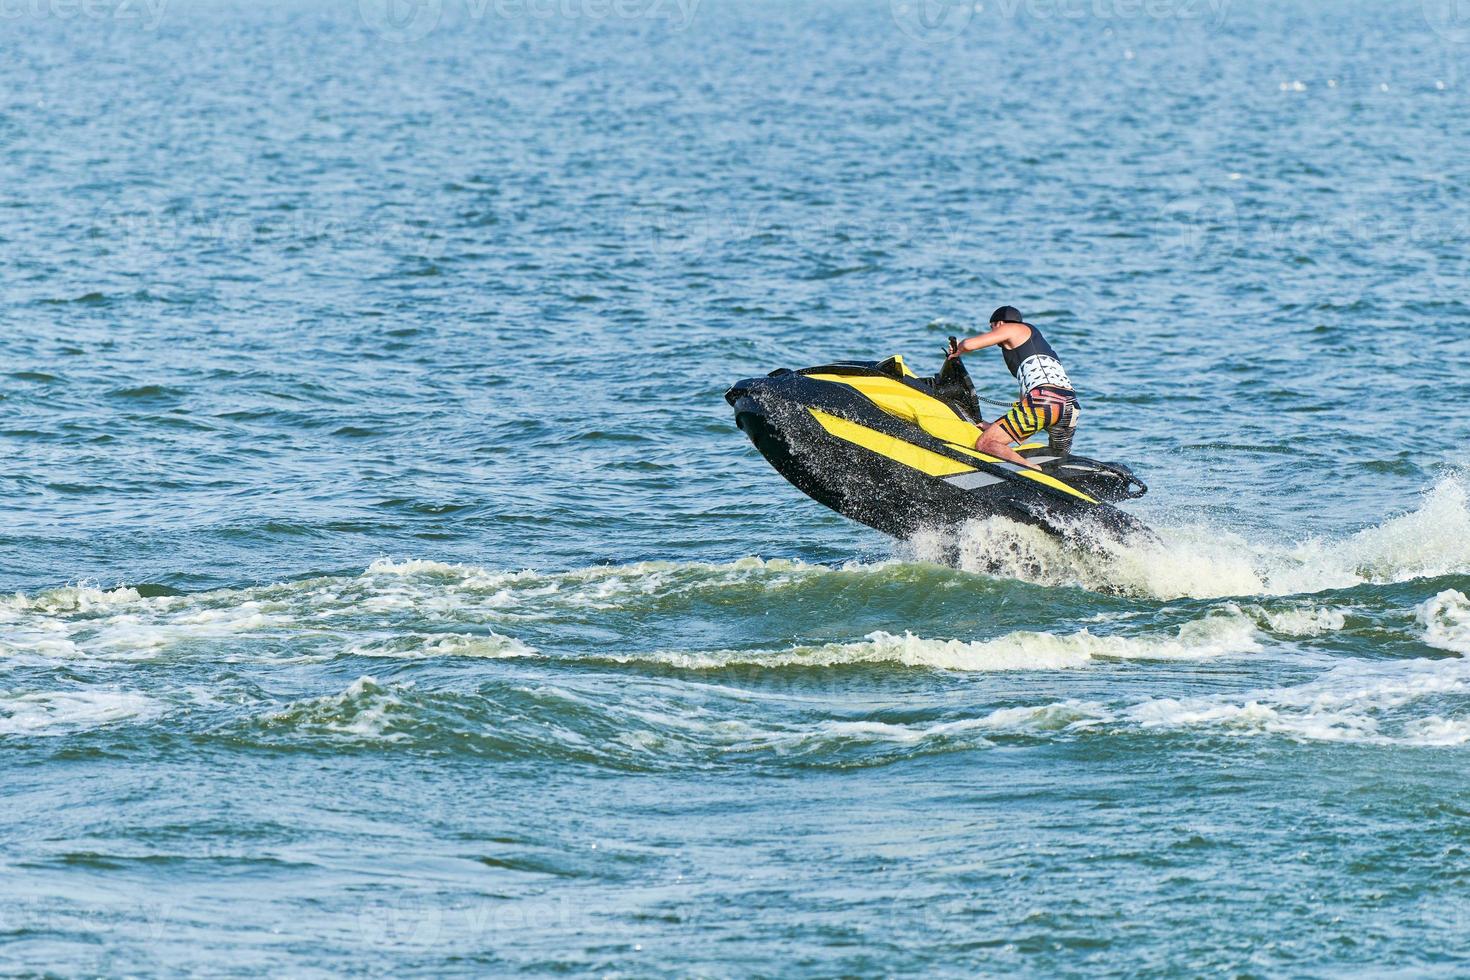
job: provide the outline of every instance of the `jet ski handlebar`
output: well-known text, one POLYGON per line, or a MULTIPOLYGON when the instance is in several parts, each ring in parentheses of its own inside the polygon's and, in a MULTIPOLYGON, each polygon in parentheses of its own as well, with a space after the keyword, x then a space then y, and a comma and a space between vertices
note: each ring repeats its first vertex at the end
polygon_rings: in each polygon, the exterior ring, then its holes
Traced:
POLYGON ((949 336, 949 354, 933 381, 936 393, 943 397, 948 389, 953 400, 950 404, 961 409, 961 414, 969 418, 974 424, 980 424, 981 418, 979 407, 980 400, 968 372, 960 358, 952 356, 958 349, 958 338, 949 336))

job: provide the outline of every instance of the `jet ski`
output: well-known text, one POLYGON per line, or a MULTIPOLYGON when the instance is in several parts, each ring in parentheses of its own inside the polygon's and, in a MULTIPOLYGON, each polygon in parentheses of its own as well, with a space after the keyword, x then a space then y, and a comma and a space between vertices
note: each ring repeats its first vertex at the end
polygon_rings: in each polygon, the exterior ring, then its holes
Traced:
POLYGON ((1099 533, 1120 541, 1137 535, 1154 536, 1145 525, 1112 504, 1144 496, 1148 488, 1125 466, 1069 455, 1058 456, 1042 443, 1017 447, 1021 455, 1041 467, 1037 471, 974 450, 982 429, 979 401, 968 373, 959 358, 947 359, 937 377, 920 378, 897 355, 879 362, 840 362, 796 370, 778 369, 766 377, 741 380, 725 393, 737 423, 764 457, 788 481, 819 503, 888 535, 905 539, 925 528, 949 529, 967 521, 997 516, 1034 526, 1069 541, 1095 545, 1099 533))

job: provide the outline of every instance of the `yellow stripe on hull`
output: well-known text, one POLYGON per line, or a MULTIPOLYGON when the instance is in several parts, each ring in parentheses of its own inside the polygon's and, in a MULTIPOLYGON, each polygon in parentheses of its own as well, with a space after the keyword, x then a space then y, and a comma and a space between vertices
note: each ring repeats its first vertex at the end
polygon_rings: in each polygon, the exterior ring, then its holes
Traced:
POLYGON ((975 468, 900 439, 810 407, 808 410, 829 434, 931 476, 942 477, 974 472, 975 468))
POLYGON ((857 391, 881 410, 892 416, 917 425, 930 435, 942 441, 973 445, 980 435, 979 428, 961 418, 953 409, 942 401, 889 377, 860 375, 811 374, 810 379, 845 385, 857 391))
POLYGON ((1024 467, 1018 467, 1017 471, 1023 476, 1034 481, 1054 488, 1093 504, 1098 504, 1097 500, 1082 492, 1047 474, 1024 467))

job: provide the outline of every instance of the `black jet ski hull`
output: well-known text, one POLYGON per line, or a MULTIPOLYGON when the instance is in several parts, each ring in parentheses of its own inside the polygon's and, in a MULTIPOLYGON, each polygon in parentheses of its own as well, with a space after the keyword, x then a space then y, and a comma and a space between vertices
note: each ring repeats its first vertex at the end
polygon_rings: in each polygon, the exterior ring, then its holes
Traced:
MULTIPOLYGON (((876 406, 860 389, 871 376, 903 398, 914 397, 873 372, 875 365, 838 365, 740 382, 727 393, 737 424, 776 471, 809 497, 843 515, 891 536, 905 539, 926 528, 949 528, 972 520, 1000 517, 1041 528, 1059 537, 1084 540, 1102 533, 1114 539, 1152 533, 1134 518, 1104 501, 1139 496, 1144 488, 1126 469, 1076 457, 1052 458, 1041 454, 1046 471, 1040 475, 1020 473, 1023 468, 974 453, 971 447, 933 437, 923 429, 876 406), (851 370, 841 384, 809 376, 830 377, 851 370)), ((924 398, 927 380, 897 378, 924 398)), ((964 421, 970 413, 965 406, 954 405, 956 418, 964 421)))

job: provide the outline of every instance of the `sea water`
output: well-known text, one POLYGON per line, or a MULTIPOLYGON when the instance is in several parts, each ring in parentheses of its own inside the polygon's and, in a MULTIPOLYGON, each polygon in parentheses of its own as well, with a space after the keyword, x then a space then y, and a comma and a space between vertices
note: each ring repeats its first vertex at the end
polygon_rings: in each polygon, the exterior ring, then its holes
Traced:
MULTIPOLYGON (((1447 973, 1470 970, 1470 559, 1467 71, 1470 28, 1442 3, 933 4, 912 0, 594 4, 167 2, 9 7, 0 72, 0 255, 0 973, 63 975, 584 973, 623 975, 1326 974, 1365 967, 1447 973), (1044 328, 1081 390, 1079 452, 1130 464, 1154 489, 1131 509, 1161 540, 1084 555, 1001 521, 897 544, 813 504, 774 473, 733 426, 724 388, 776 368, 902 353, 922 372, 1003 302, 1044 328)), ((981 393, 1004 403, 1012 391, 999 356, 969 358, 981 393)))

